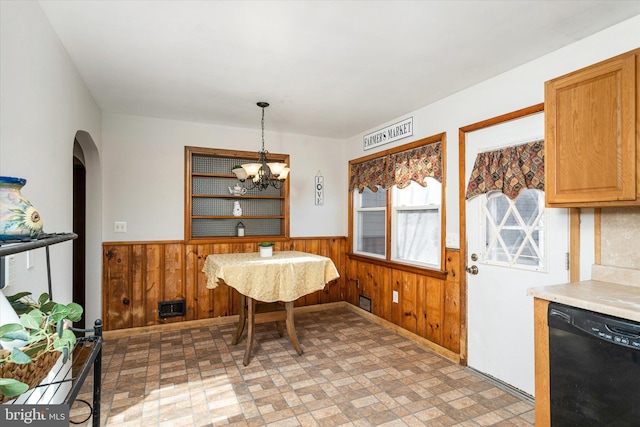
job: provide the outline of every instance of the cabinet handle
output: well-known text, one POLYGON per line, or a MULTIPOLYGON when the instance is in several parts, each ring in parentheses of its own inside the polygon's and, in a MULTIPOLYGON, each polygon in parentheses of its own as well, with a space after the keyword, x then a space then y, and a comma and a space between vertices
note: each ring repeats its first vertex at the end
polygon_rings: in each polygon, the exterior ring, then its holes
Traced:
POLYGON ((122 301, 124 305, 128 305, 130 304, 130 300, 128 298, 124 298, 122 301))

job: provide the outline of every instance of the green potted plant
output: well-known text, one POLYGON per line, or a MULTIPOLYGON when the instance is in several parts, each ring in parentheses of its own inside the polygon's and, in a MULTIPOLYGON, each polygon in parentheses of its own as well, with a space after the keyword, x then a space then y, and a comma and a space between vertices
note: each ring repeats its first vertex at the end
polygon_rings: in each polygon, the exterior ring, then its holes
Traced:
POLYGON ((260 255, 262 257, 271 257, 273 253, 273 246, 276 244, 272 242, 262 242, 258 244, 260 255))
POLYGON ((67 362, 76 343, 76 336, 68 327, 71 322, 80 320, 83 310, 81 306, 75 303, 65 305, 50 301, 49 295, 44 293, 36 300, 32 299, 30 292, 24 292, 6 298, 19 316, 19 323, 8 323, 0 326, 0 404, 13 399, 39 384, 46 376, 62 354, 63 364, 67 362), (9 349, 3 347, 13 347, 6 344, 15 341, 22 342, 22 346, 9 349))

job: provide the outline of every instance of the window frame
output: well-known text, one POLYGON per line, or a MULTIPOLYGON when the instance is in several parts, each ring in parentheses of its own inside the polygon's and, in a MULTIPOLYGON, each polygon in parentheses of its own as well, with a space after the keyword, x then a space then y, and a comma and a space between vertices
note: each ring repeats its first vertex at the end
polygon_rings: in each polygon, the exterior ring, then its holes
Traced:
POLYGON ((446 204, 446 166, 445 162, 446 156, 446 133, 441 133, 406 144, 349 161, 348 172, 350 182, 352 165, 427 145, 440 142, 441 146, 442 176, 442 187, 440 209, 440 247, 439 266, 426 265, 397 260, 392 257, 392 236, 394 224, 392 218, 394 212, 393 199, 395 186, 386 191, 385 252, 385 257, 373 256, 367 253, 357 252, 354 247, 357 228, 355 200, 357 188, 348 194, 348 250, 347 255, 350 259, 359 260, 398 269, 426 275, 442 279, 446 278, 445 262, 446 204))
MULTIPOLYGON (((435 204, 404 206, 397 206, 393 200, 396 196, 395 192, 399 190, 396 188, 392 188, 392 207, 391 222, 394 227, 394 229, 398 227, 398 212, 422 211, 431 210, 435 210, 441 219, 442 211, 442 200, 440 205, 435 204)), ((407 263, 426 268, 437 268, 442 266, 442 254, 439 254, 437 264, 425 262, 406 260, 398 257, 396 247, 397 232, 394 236, 393 232, 390 237, 391 249, 390 260, 394 262, 407 263)), ((438 240, 440 240, 442 247, 442 229, 438 229, 438 240)))

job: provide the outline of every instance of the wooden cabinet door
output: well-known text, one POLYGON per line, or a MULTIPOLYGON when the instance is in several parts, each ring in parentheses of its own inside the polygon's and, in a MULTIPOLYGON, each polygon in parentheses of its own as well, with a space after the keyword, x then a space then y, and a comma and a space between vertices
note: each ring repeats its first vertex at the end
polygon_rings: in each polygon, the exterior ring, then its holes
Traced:
POLYGON ((611 202, 633 202, 637 200, 636 113, 636 50, 545 83, 545 184, 546 204, 556 206, 605 205, 611 202))

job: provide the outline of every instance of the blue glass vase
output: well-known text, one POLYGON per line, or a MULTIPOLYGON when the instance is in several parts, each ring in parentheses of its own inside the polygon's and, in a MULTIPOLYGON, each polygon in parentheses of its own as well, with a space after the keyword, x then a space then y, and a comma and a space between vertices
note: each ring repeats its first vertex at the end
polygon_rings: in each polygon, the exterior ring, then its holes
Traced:
POLYGON ((30 202, 23 197, 20 191, 22 187, 26 184, 26 179, 12 177, 0 176, 0 241, 15 240, 21 240, 27 238, 37 238, 42 232, 43 224, 40 215, 30 202))

